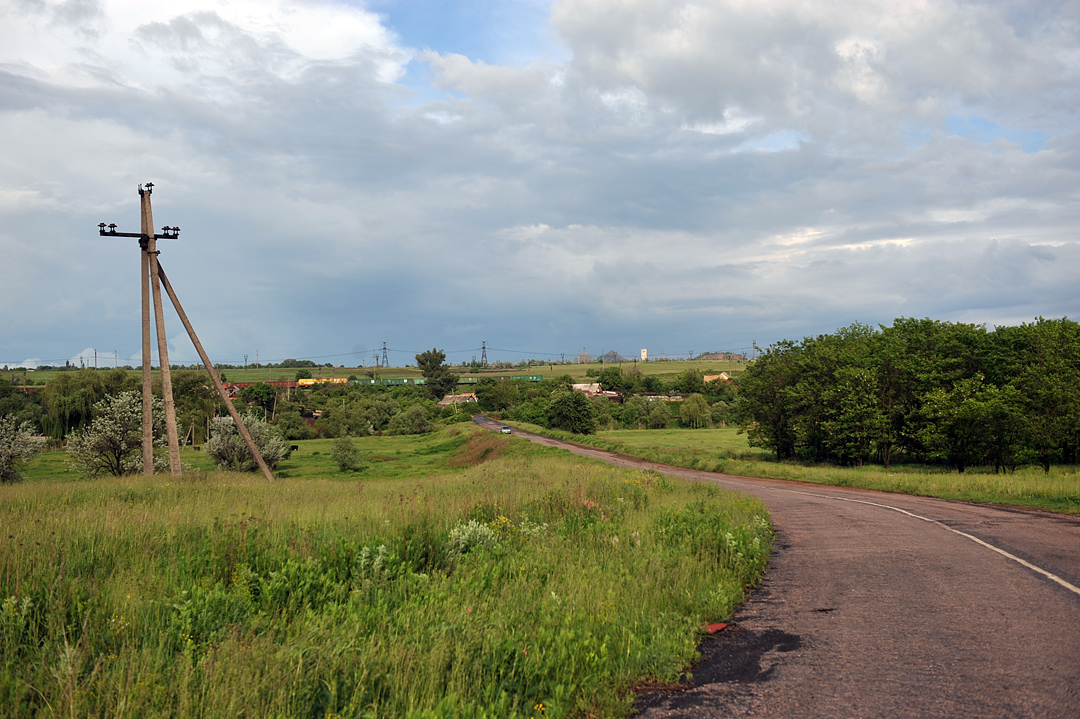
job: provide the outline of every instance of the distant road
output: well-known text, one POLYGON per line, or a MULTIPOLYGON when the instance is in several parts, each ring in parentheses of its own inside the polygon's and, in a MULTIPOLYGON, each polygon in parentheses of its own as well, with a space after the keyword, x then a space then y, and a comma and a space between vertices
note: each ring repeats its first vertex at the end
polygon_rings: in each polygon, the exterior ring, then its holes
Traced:
MULTIPOLYGON (((591 448, 560 442, 514 429, 517 436, 620 466, 642 467, 753 494, 765 501, 778 532, 764 583, 734 618, 734 625, 702 645, 704 660, 694 671, 696 685, 681 692, 647 695, 639 703, 642 717, 770 717, 777 718, 846 717, 1055 717, 1080 718, 1080 520, 1047 513, 777 480, 757 479, 670 467, 591 448)), ((482 419, 477 424, 497 429, 499 424, 482 419)))

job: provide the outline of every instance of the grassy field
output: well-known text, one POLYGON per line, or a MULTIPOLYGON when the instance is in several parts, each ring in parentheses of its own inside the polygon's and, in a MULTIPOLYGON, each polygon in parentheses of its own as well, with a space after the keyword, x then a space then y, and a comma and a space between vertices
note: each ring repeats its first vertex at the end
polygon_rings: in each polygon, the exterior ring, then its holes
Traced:
MULTIPOLYGON (((693 659, 703 624, 728 617, 765 566, 772 532, 765 509, 757 500, 647 472, 620 470, 462 424, 427 436, 357 439, 366 469, 342 474, 329 464, 329 442, 303 442, 272 485, 256 475, 190 470, 180 482, 165 476, 86 480, 67 474, 62 453, 38 456, 22 484, 0 486, 0 716, 157 717, 508 717, 623 716, 631 708, 633 685, 676 680, 693 659)), ((204 467, 206 458, 191 451, 183 459, 204 467)))
MULTIPOLYGON (((705 361, 652 361, 645 363, 626 363, 623 367, 637 367, 644 375, 654 375, 669 380, 689 368, 697 369, 707 374, 717 374, 722 371, 737 374, 745 369, 745 362, 723 360, 705 361)), ((451 367, 469 377, 491 377, 495 378, 528 375, 539 375, 547 379, 568 374, 577 381, 586 382, 588 370, 600 371, 609 365, 591 364, 573 364, 483 371, 479 373, 465 372, 459 367, 451 367)), ((263 382, 295 380, 297 370, 293 368, 223 369, 228 382, 263 382)), ((364 377, 369 368, 361 367, 325 367, 310 369, 313 377, 328 377, 347 378, 351 376, 364 377)), ((389 379, 422 377, 420 371, 414 367, 388 367, 375 370, 380 378, 389 379)), ((37 385, 47 384, 58 373, 53 370, 38 370, 24 374, 37 385)), ((23 370, 0 373, 4 379, 21 381, 24 376, 23 370)), ((141 377, 141 370, 128 370, 133 377, 141 377)), ((107 371, 112 368, 102 366, 99 371, 107 371)))
POLYGON ((848 467, 805 465, 795 462, 777 462, 771 452, 748 446, 747 437, 736 429, 620 430, 600 432, 593 436, 582 436, 521 424, 527 430, 665 464, 744 476, 788 479, 830 485, 856 487, 908 494, 1037 508, 1080 516, 1080 472, 1076 466, 1056 466, 1048 473, 1037 467, 1023 468, 1013 473, 997 474, 986 468, 976 468, 960 473, 944 467, 916 465, 894 465, 888 470, 880 466, 848 467))

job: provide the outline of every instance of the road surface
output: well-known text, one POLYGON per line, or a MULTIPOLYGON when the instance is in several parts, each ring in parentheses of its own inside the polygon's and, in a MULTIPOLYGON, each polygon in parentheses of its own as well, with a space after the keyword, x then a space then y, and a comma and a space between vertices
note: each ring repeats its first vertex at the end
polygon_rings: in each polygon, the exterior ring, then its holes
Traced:
MULTIPOLYGON (((735 476, 670 467, 514 430, 517 436, 621 466, 643 467, 752 494, 765 501, 777 530, 773 554, 762 585, 734 617, 732 626, 702 644, 703 662, 693 669, 693 684, 683 691, 647 694, 639 700, 640 717, 776 717, 781 718, 862 717, 1045 717, 1080 718, 1080 520, 1053 514, 886 493, 735 476)), ((497 429, 498 423, 477 419, 482 426, 497 429)))

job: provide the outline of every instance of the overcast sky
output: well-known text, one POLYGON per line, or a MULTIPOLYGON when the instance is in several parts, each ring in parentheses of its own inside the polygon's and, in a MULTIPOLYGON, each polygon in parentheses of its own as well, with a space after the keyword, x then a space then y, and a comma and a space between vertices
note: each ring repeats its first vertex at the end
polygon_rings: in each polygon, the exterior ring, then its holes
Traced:
MULTIPOLYGON (((643 0, 358 1, 282 0, 0 0, 0 364, 59 364, 98 353, 100 365, 141 361, 137 240, 97 236, 99 221, 139 229, 138 184, 152 180, 155 226, 180 226, 180 240, 160 242, 161 261, 214 362, 233 363, 305 358, 357 366, 385 342, 396 366, 428 347, 444 348, 452 362, 468 361, 486 340, 491 359, 571 357, 581 351, 661 354, 741 349, 904 316, 1000 325, 1080 314, 1080 5, 1075 0, 778 2, 643 0)), ((197 356, 175 314, 165 313, 172 362, 194 363, 197 356)))

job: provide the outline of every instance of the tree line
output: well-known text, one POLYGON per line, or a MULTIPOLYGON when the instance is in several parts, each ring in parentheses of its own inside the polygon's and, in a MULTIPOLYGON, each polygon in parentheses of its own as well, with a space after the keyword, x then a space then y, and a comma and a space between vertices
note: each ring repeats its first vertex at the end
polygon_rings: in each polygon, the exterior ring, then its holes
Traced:
POLYGON ((969 467, 986 466, 1005 471, 1036 463, 1048 471, 1054 463, 1076 464, 1080 450, 1080 326, 1075 321, 1038 319, 1031 323, 988 330, 982 325, 902 318, 879 328, 856 324, 826 335, 773 344, 739 379, 739 412, 752 445, 773 450, 779 458, 857 465, 875 461, 887 467, 897 461, 947 464, 961 472, 969 467))

